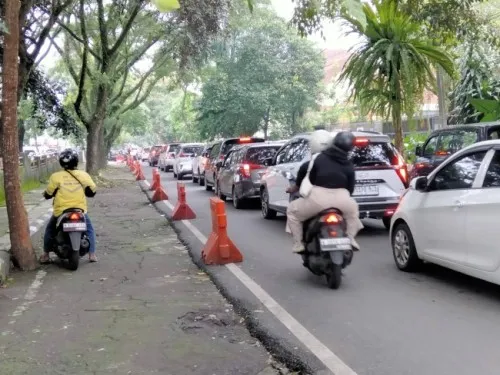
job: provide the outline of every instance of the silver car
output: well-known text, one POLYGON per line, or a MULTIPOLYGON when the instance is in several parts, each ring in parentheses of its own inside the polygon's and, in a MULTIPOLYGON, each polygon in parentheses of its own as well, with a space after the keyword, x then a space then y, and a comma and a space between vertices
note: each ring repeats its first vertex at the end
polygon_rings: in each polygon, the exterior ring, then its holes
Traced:
POLYGON ((175 178, 176 176, 178 180, 182 180, 186 175, 192 175, 193 172, 192 163, 193 158, 203 150, 205 144, 199 143, 181 144, 176 154, 173 164, 173 173, 175 178))

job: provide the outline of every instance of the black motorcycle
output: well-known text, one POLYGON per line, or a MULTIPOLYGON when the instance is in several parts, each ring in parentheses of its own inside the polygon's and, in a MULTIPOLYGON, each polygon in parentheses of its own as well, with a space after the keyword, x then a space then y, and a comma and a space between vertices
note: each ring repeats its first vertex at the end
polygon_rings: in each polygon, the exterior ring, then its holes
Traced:
MULTIPOLYGON (((303 223, 303 239, 305 247, 305 251, 301 253, 304 267, 308 268, 312 273, 318 276, 326 275, 326 280, 329 288, 336 289, 340 287, 342 280, 342 270, 352 263, 353 255, 353 251, 351 242, 346 233, 346 224, 340 210, 333 208, 329 208, 303 223)), ((290 194, 290 202, 300 197, 300 194, 297 192, 290 194)), ((295 183, 295 178, 289 174, 288 178, 292 187, 295 183)))
POLYGON ((90 243, 86 233, 87 231, 87 223, 83 211, 78 209, 68 209, 58 219, 56 224, 57 232, 52 244, 52 250, 59 258, 68 260, 68 268, 74 271, 78 269, 80 256, 81 257, 85 255, 89 252, 90 243))

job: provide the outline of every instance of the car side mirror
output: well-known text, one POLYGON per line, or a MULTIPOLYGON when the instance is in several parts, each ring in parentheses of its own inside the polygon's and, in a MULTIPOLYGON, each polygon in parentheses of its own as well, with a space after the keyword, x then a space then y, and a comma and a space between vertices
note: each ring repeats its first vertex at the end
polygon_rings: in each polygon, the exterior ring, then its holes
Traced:
POLYGON ((417 147, 416 145, 415 154, 418 158, 419 157, 423 156, 423 152, 422 145, 418 145, 417 147))
POLYGON ((428 180, 426 176, 421 176, 412 180, 409 186, 415 190, 420 191, 422 192, 427 190, 428 184, 428 180))

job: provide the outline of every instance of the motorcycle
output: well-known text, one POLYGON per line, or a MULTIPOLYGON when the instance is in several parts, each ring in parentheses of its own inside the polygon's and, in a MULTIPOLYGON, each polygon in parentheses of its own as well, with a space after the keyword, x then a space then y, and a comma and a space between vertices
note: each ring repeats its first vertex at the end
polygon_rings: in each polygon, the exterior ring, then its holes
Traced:
MULTIPOLYGON (((352 248, 351 241, 347 236, 346 231, 346 224, 343 218, 341 211, 335 208, 329 208, 308 220, 303 223, 303 239, 305 247, 305 252, 301 253, 304 267, 308 268, 312 273, 318 276, 325 275, 328 287, 332 289, 338 289, 342 281, 342 270, 351 264, 354 252, 352 248)), ((295 177, 287 171, 287 177, 290 182, 290 186, 295 185, 295 177)), ((300 197, 299 191, 290 194, 289 200, 290 202, 300 197)))
POLYGON ((86 233, 87 231, 87 223, 83 211, 78 209, 68 209, 58 219, 56 225, 56 235, 53 241, 52 251, 61 259, 65 259, 68 260, 68 268, 73 271, 78 269, 80 256, 81 257, 89 253, 90 243, 86 233))

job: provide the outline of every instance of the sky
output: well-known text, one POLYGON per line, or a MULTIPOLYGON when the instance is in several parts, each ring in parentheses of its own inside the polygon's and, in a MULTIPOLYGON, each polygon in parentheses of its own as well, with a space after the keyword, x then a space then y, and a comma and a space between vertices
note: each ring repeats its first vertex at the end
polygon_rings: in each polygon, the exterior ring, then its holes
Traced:
MULTIPOLYGON (((343 26, 341 21, 324 23, 323 30, 324 38, 319 35, 313 35, 308 37, 317 44, 321 49, 337 49, 348 50, 359 42, 357 38, 351 35, 346 36, 347 28, 343 26)), ((288 21, 292 18, 294 7, 292 0, 270 0, 277 14, 288 21)))

